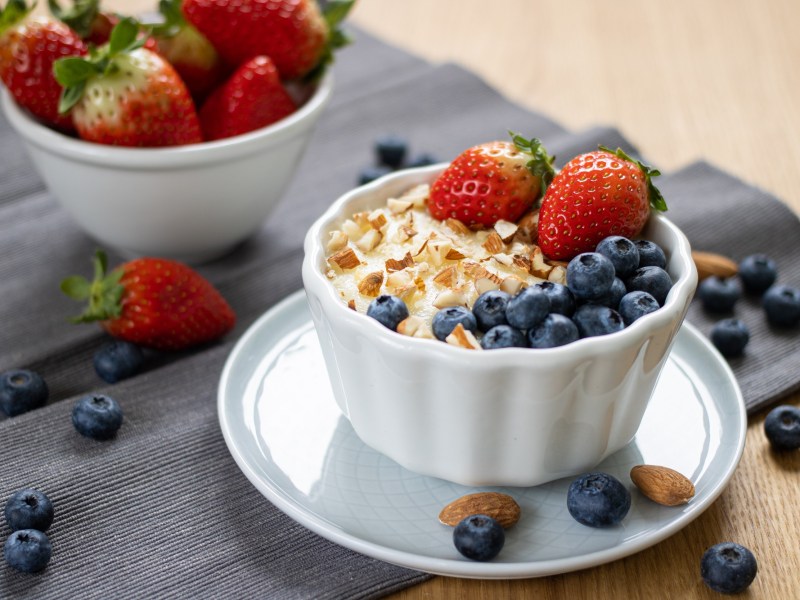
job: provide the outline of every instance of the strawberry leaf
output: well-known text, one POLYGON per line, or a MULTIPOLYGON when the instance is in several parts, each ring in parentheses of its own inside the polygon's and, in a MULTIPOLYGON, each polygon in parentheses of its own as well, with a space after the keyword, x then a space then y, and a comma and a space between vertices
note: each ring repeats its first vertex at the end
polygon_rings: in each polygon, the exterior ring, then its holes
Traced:
POLYGON ((74 0, 72 7, 66 9, 62 8, 58 0, 48 0, 48 5, 51 13, 58 19, 66 24, 77 33, 80 37, 85 38, 91 33, 92 24, 99 12, 99 0, 74 0))
POLYGON ((548 154, 544 146, 539 139, 535 138, 528 139, 516 133, 509 131, 513 142, 518 150, 532 157, 526 166, 533 175, 540 178, 541 186, 541 195, 543 196, 547 188, 555 175, 555 171, 553 164, 555 157, 548 154))
POLYGON ((113 29, 109 37, 108 55, 110 59, 122 53, 128 52, 142 45, 145 41, 138 39, 140 30, 138 22, 132 18, 124 18, 113 29))
POLYGON ((665 213, 668 209, 666 202, 661 192, 652 182, 652 178, 661 175, 660 171, 651 167, 632 157, 625 152, 621 148, 617 148, 615 152, 607 147, 600 145, 599 149, 603 151, 608 152, 622 159, 635 164, 641 169, 644 175, 648 190, 648 200, 652 209, 665 213))
POLYGON ((22 21, 33 8, 29 9, 25 0, 9 0, 4 9, 0 9, 0 33, 22 21))
POLYGON ((340 29, 339 25, 343 22, 356 0, 328 0, 322 13, 328 28, 328 39, 317 65, 307 74, 302 79, 304 83, 313 83, 320 80, 328 67, 334 60, 334 51, 352 43, 352 38, 340 29))
POLYGON ((91 283, 81 276, 69 276, 61 284, 61 290, 71 298, 82 301, 89 299, 89 305, 82 314, 70 320, 74 323, 83 323, 113 319, 120 316, 122 310, 121 301, 126 289, 120 282, 123 275, 123 269, 116 269, 107 275, 107 259, 105 253, 98 249, 93 260, 94 272, 94 278, 91 283))
POLYGON ((179 33, 187 24, 181 9, 181 0, 160 0, 159 5, 159 12, 164 18, 163 23, 156 24, 149 27, 150 33, 159 38, 168 38, 173 37, 179 33))

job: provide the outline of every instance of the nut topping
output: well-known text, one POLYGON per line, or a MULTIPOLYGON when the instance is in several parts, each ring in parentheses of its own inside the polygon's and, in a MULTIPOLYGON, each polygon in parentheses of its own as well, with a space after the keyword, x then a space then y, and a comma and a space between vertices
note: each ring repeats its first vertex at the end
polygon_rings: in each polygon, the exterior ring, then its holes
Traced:
POLYGON ((505 530, 517 523, 521 514, 521 510, 517 502, 509 495, 496 492, 479 492, 464 496, 452 502, 443 508, 439 515, 440 522, 445 525, 455 526, 466 517, 478 514, 484 514, 494 518, 505 530))

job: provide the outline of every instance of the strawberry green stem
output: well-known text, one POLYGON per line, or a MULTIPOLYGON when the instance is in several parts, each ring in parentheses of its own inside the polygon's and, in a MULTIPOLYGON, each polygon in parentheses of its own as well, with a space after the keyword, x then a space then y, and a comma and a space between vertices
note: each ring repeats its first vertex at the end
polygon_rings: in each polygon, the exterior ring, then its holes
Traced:
POLYGON ((25 0, 9 0, 4 8, 0 9, 0 35, 17 24, 24 20, 33 8, 33 6, 29 8, 25 0))
POLYGON ((541 182, 541 193, 542 197, 555 175, 555 171, 553 164, 555 157, 548 154, 544 146, 539 139, 535 138, 528 139, 516 133, 509 131, 513 142, 518 150, 532 157, 526 166, 533 175, 539 177, 541 182))
POLYGON ((652 178, 661 175, 660 171, 651 167, 632 157, 618 147, 615 151, 601 145, 598 148, 603 151, 608 152, 622 159, 635 164, 641 169, 644 175, 648 190, 648 197, 650 205, 654 210, 664 212, 668 210, 666 202, 661 192, 653 183, 652 178))
POLYGON ((303 81, 309 83, 317 81, 321 78, 327 68, 334 61, 334 52, 352 42, 351 37, 341 30, 340 26, 348 14, 356 0, 329 0, 322 11, 328 28, 328 40, 318 63, 308 74, 303 77, 303 81))
POLYGON ((81 37, 84 38, 88 37, 92 28, 92 24, 99 13, 99 8, 100 0, 73 0, 71 8, 62 8, 58 0, 48 0, 48 6, 53 16, 65 23, 81 37))
POLYGON ((98 250, 93 258, 94 272, 94 277, 91 282, 81 276, 70 276, 63 280, 60 287, 63 293, 73 299, 80 301, 88 301, 89 305, 82 314, 70 320, 74 323, 85 323, 97 321, 102 321, 119 317, 121 313, 121 301, 125 291, 124 286, 119 282, 123 274, 123 269, 116 269, 107 274, 107 257, 103 251, 98 250))

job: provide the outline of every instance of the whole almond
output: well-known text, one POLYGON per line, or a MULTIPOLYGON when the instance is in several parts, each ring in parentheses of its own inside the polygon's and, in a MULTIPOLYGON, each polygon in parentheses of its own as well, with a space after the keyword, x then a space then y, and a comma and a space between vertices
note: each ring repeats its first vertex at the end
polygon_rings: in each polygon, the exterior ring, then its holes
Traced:
POLYGON ((692 257, 698 272, 698 277, 701 281, 706 278, 712 276, 716 276, 724 279, 738 274, 738 264, 731 259, 722 255, 708 252, 692 251, 692 257))
POLYGON ((668 467, 651 465, 639 465, 632 468, 630 476, 637 488, 647 497, 657 503, 668 506, 675 506, 687 503, 695 494, 695 488, 691 481, 680 473, 668 467))
POLYGON ((494 518, 505 529, 514 525, 520 518, 521 510, 518 504, 510 495, 494 492, 480 492, 464 496, 452 502, 442 509, 439 515, 440 522, 446 525, 455 526, 466 517, 477 514, 483 514, 494 518))

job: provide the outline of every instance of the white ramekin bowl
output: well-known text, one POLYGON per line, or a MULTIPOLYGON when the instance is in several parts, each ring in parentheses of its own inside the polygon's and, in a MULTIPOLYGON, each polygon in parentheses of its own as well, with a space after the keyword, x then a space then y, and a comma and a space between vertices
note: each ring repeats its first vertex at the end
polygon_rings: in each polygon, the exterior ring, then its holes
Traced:
POLYGON ((588 470, 630 442, 636 433, 675 336, 685 316, 697 284, 697 275, 686 236, 665 217, 653 214, 642 236, 662 245, 668 257, 667 269, 675 283, 663 307, 620 332, 551 349, 466 350, 437 341, 403 336, 348 308, 325 276, 327 233, 355 212, 373 209, 415 184, 433 181, 444 165, 398 172, 344 194, 311 227, 305 239, 303 281, 336 400, 361 440, 412 471, 466 485, 532 486, 588 470))
POLYGON ((91 143, 67 136, 43 126, 18 107, 6 90, 2 90, 2 105, 9 122, 22 138, 33 162, 51 192, 83 230, 101 244, 129 256, 144 255, 160 256, 196 263, 219 256, 254 233, 277 204, 290 180, 333 89, 332 76, 329 72, 309 99, 292 115, 263 129, 224 140, 169 148, 122 148, 91 143))

